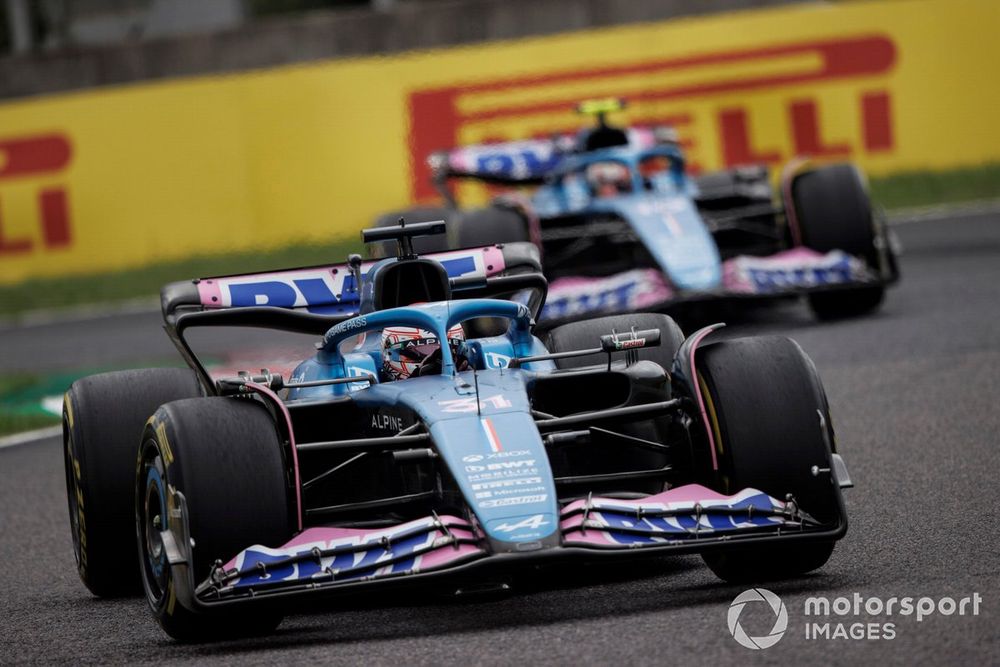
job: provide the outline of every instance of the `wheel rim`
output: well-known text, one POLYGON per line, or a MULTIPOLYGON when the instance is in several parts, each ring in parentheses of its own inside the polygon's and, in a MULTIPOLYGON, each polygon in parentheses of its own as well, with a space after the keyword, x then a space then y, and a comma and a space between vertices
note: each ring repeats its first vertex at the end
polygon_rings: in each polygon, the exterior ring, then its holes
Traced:
POLYGON ((144 586, 151 603, 158 605, 162 602, 168 589, 170 577, 170 569, 161 535, 161 531, 167 527, 167 509, 165 475, 162 458, 154 442, 150 441, 144 446, 141 464, 137 477, 137 492, 136 496, 139 512, 137 519, 138 535, 144 586))
POLYGON ((72 432, 64 424, 64 456, 67 494, 69 515, 73 545, 73 553, 78 570, 82 573, 84 569, 85 559, 81 552, 80 519, 82 490, 79 483, 78 474, 79 467, 75 454, 72 432))

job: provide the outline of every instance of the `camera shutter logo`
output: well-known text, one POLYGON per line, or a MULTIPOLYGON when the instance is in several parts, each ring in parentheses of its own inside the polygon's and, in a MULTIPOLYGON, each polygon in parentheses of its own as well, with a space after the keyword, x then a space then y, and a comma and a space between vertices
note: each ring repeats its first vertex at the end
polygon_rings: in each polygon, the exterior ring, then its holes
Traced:
POLYGON ((781 639, 786 630, 788 623, 788 614, 785 606, 779 597, 771 591, 761 588, 747 589, 735 598, 729 608, 727 618, 729 631, 735 640, 744 647, 755 650, 770 648, 781 639), (773 626, 767 635, 756 637, 749 636, 740 624, 740 618, 747 604, 753 602, 765 602, 773 613, 775 618, 773 626))

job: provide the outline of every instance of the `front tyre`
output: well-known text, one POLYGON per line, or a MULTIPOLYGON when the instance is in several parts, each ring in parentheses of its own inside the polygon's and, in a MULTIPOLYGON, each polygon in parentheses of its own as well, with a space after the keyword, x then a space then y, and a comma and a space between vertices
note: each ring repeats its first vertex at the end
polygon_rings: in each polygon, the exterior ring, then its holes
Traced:
MULTIPOLYGON (((802 244, 811 249, 824 253, 834 250, 840 250, 864 261, 873 272, 879 273, 879 251, 876 245, 876 231, 869 194, 858 168, 850 164, 838 164, 819 168, 796 176, 792 185, 792 199, 799 225, 802 244)), ((884 288, 881 284, 813 293, 808 296, 811 309, 819 319, 827 320, 858 316, 872 312, 880 306, 884 297, 884 288)))
MULTIPOLYGON (((791 494, 801 509, 826 526, 836 526, 842 520, 839 488, 833 478, 830 445, 833 440, 825 394, 811 361, 794 341, 781 336, 740 338, 711 344, 699 350, 698 376, 716 443, 719 489, 730 495, 747 488, 755 488, 783 501, 791 494), (813 468, 826 471, 814 475, 813 468)), ((798 576, 822 566, 832 553, 834 541, 805 542, 797 540, 769 545, 727 549, 703 553, 704 560, 716 575, 729 582, 745 582, 798 576)))
POLYGON ((188 528, 194 545, 192 569, 195 586, 207 578, 216 559, 225 562, 242 550, 255 544, 276 548, 292 537, 292 509, 286 477, 281 444, 271 416, 263 406, 252 400, 213 397, 172 402, 160 408, 145 429, 134 478, 135 488, 135 531, 141 563, 142 580, 150 608, 162 628, 173 638, 183 641, 202 641, 260 634, 272 631, 283 620, 281 611, 254 603, 207 615, 182 606, 176 595, 176 586, 161 535, 168 522, 178 520, 169 488, 181 492, 186 500, 188 528))

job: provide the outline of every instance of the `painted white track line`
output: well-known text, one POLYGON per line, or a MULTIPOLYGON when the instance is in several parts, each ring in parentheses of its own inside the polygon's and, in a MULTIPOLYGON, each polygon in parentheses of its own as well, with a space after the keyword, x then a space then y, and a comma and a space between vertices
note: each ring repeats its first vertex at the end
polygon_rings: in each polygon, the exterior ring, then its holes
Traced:
POLYGON ((148 296, 134 299, 103 303, 85 304, 60 308, 50 308, 28 311, 15 316, 0 318, 0 332, 11 329, 19 329, 56 324, 73 323, 104 319, 112 316, 160 312, 160 296, 148 296))
POLYGON ((940 220, 955 217, 996 213, 1000 213, 1000 199, 985 199, 962 203, 935 205, 891 210, 887 213, 889 225, 909 224, 907 223, 940 220))
POLYGON ((0 449, 34 442, 51 438, 62 434, 62 425, 57 425, 1 437, 0 438, 0 449))

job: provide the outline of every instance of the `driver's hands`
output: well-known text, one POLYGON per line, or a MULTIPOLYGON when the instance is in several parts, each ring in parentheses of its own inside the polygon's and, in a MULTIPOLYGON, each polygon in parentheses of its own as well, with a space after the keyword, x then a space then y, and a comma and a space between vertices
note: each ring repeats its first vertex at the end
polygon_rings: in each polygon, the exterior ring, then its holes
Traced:
MULTIPOLYGON (((416 371, 415 376, 420 376, 440 374, 442 370, 442 356, 441 349, 438 348, 425 358, 416 371)), ((458 371, 465 371, 471 368, 467 358, 460 355, 455 355, 455 362, 458 371)))
POLYGON ((437 348, 423 360, 417 369, 415 376, 420 376, 440 374, 442 369, 442 356, 441 349, 437 348))

